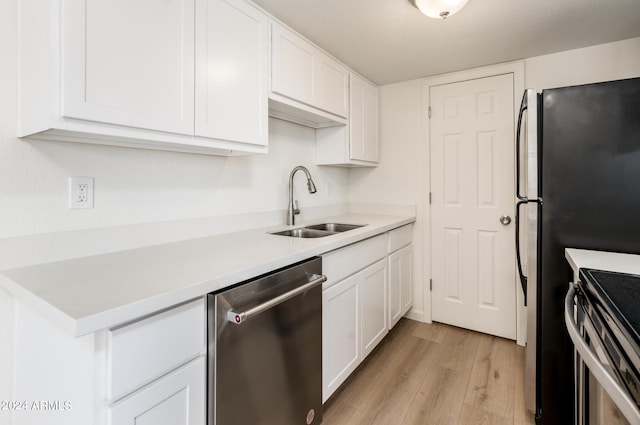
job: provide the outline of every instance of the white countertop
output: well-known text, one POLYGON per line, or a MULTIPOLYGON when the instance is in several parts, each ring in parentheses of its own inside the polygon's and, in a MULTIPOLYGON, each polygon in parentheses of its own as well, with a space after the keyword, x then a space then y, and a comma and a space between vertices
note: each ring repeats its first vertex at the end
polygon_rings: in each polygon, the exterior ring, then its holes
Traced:
POLYGON ((386 215, 346 214, 289 226, 269 227, 182 241, 7 270, 0 272, 0 286, 77 336, 84 335, 124 323, 196 298, 231 285, 291 264, 365 239, 415 221, 415 217, 386 215), (304 239, 267 234, 270 232, 324 222, 363 224, 367 226, 346 232, 321 238, 304 239))
POLYGON ((609 252, 567 248, 564 255, 575 272, 581 268, 587 268, 633 274, 640 274, 640 255, 625 254, 609 252))

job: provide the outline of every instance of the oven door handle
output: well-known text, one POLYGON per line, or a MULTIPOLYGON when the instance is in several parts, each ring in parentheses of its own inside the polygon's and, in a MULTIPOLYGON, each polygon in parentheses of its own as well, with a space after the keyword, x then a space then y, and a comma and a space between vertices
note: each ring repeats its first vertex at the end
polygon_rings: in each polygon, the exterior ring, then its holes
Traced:
POLYGON ((570 337, 576 349, 584 363, 612 400, 632 425, 640 425, 640 411, 635 403, 626 392, 603 366, 596 355, 589 347, 587 343, 581 335, 578 325, 574 319, 574 300, 576 296, 575 284, 571 284, 565 299, 565 323, 570 337))
POLYGON ((245 311, 240 311, 231 310, 227 311, 226 316, 227 321, 236 324, 241 324, 246 320, 255 315, 259 314, 280 304, 326 281, 327 276, 313 274, 309 276, 312 280, 287 292, 282 294, 252 308, 245 311))

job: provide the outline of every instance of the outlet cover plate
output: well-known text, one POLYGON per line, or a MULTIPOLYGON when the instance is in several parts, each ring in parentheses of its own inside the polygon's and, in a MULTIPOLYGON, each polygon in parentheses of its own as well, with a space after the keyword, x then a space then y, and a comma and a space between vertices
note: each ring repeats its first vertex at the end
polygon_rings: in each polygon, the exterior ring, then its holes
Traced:
POLYGON ((94 181, 93 177, 69 177, 69 209, 89 209, 94 207, 94 181))

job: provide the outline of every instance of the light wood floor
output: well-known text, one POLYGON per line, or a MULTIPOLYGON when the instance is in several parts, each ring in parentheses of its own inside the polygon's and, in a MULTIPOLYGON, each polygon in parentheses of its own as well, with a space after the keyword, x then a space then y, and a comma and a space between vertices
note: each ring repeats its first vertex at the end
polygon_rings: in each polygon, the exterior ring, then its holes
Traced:
POLYGON ((524 409, 524 349, 512 341, 441 324, 428 324, 402 319, 386 338, 324 406, 323 425, 416 425, 420 424, 457 425, 517 425, 534 424, 533 417, 524 409))

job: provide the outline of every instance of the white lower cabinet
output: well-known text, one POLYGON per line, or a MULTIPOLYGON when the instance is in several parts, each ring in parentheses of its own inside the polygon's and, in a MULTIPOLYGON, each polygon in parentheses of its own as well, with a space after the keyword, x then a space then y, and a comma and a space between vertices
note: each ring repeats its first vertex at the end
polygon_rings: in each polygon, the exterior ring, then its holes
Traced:
POLYGON ((328 277, 323 287, 323 404, 332 395, 357 367, 375 348, 384 338, 392 327, 412 307, 412 225, 406 225, 382 234, 327 253, 323 255, 323 273, 328 277))
POLYGON ((389 266, 389 315, 388 324, 390 329, 397 323, 404 314, 406 314, 413 305, 413 250, 412 246, 413 230, 413 224, 408 224, 390 231, 388 240, 389 266))
POLYGON ((371 266, 361 272, 360 291, 361 340, 361 359, 365 359, 377 345, 388 333, 387 318, 387 290, 388 284, 387 275, 387 260, 383 259, 371 266))
POLYGON ((107 414, 109 425, 205 425, 205 406, 206 392, 205 388, 206 364, 204 355, 164 377, 109 407, 107 414))
POLYGON ((323 272, 328 279, 323 286, 323 402, 325 402, 388 333, 388 262, 387 257, 388 235, 382 234, 328 253, 323 256, 323 272))
POLYGON ((112 400, 106 408, 108 425, 206 425, 206 305, 203 298, 107 332, 107 399, 112 400))
POLYGON ((358 311, 361 275, 355 275, 334 285, 323 292, 323 403, 334 392, 355 369, 360 362, 360 316, 358 311))
POLYGON ((390 330, 413 305, 412 288, 412 266, 413 249, 411 244, 389 255, 389 328, 390 330))
POLYGON ((388 333, 387 320, 387 262, 385 258, 323 291, 323 403, 335 391, 388 333))

